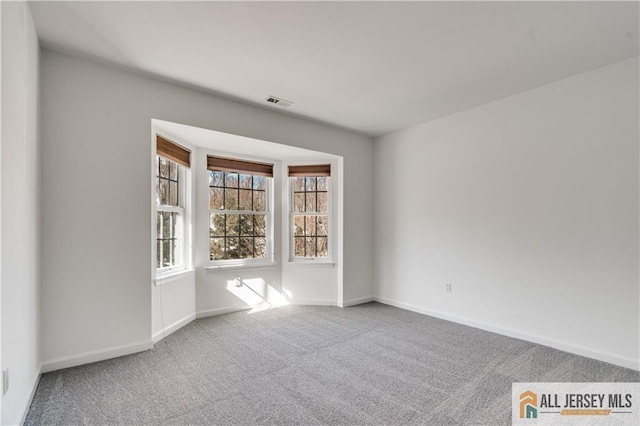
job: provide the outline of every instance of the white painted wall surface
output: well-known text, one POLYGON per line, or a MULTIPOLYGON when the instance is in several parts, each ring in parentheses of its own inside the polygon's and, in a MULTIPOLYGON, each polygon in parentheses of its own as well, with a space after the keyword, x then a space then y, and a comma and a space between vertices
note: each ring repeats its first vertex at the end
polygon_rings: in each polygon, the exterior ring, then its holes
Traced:
MULTIPOLYGON (((372 168, 373 148, 369 138, 290 116, 257 108, 72 57, 44 51, 42 55, 42 116, 44 156, 48 159, 43 166, 43 252, 48 256, 43 261, 42 310, 43 322, 43 361, 72 357, 84 353, 150 342, 152 334, 151 257, 150 172, 149 138, 151 118, 155 118, 344 156, 345 224, 344 293, 351 298, 370 296, 372 289, 372 210, 373 202, 372 168), (105 223, 113 224, 100 232, 105 223)), ((227 290, 212 295, 225 307, 227 290)))
POLYGON ((375 260, 376 294, 383 301, 491 329, 639 369, 639 331, 638 204, 639 196, 638 61, 637 57, 442 119, 379 138, 374 144, 377 198, 375 204, 376 251, 375 260), (452 282, 452 294, 444 293, 447 282, 452 282))
POLYGON ((9 391, 2 398, 2 424, 12 425, 21 423, 25 415, 40 372, 39 284, 40 274, 39 210, 40 184, 39 99, 39 46, 30 11, 25 2, 2 2, 2 130, 1 177, 2 215, 1 219, 2 237, 2 267, 1 271, 2 295, 2 370, 9 369, 9 391))
POLYGON ((152 326, 153 332, 152 337, 154 342, 158 341, 195 319, 195 271, 191 271, 183 275, 176 279, 161 285, 154 285, 152 289, 152 297, 153 313, 152 326))
MULTIPOLYGON (((0 101, 0 241, 2 241, 2 130, 2 102, 0 101)), ((2 358, 2 273, 1 275, 2 267, 2 244, 0 243, 0 374, 1 376, 2 358)), ((2 46, 1 40, 2 30, 2 6, 0 3, 0 99, 2 99, 2 46)), ((0 425, 2 422, 2 398, 0 395, 0 425)))

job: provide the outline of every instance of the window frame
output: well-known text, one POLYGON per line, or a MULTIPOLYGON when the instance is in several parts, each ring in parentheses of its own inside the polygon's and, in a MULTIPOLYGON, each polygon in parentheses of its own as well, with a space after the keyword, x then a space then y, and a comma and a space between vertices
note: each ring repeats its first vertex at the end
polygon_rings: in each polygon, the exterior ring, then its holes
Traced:
POLYGON ((186 183, 187 175, 186 167, 178 162, 160 154, 156 153, 155 158, 158 163, 158 157, 173 163, 177 166, 177 186, 178 196, 177 198, 178 206, 165 205, 159 204, 159 162, 158 168, 154 174, 155 184, 155 196, 156 202, 154 203, 155 237, 156 256, 154 261, 156 274, 156 278, 161 278, 187 269, 187 253, 185 227, 186 229, 186 210, 185 206, 187 201, 186 197, 187 187, 186 183), (176 247, 180 248, 180 263, 176 263, 170 266, 158 267, 157 261, 158 257, 158 235, 157 231, 158 227, 158 212, 166 212, 177 213, 179 220, 176 226, 177 242, 176 247))
MULTIPOLYGON (((295 190, 294 179, 301 176, 287 176, 288 207, 289 215, 288 221, 289 237, 289 263, 329 264, 333 264, 333 176, 325 176, 327 179, 327 212, 298 212, 294 211, 295 205, 295 190), (327 257, 317 257, 295 256, 295 229, 294 216, 327 216, 327 257)), ((319 176, 303 176, 305 177, 317 177, 319 176)), ((315 238, 319 237, 316 234, 315 238)))
MULTIPOLYGON (((208 256, 208 267, 216 268, 231 267, 253 267, 273 264, 275 255, 274 250, 274 216, 273 212, 274 202, 274 176, 263 176, 259 174, 253 174, 248 171, 237 171, 217 170, 217 171, 225 173, 235 173, 239 175, 265 177, 265 212, 253 210, 239 210, 211 209, 210 202, 210 191, 211 187, 209 183, 210 175, 215 170, 207 169, 207 183, 206 188, 207 192, 206 196, 208 208, 207 221, 207 226, 208 256), (211 237, 210 233, 211 225, 211 214, 254 215, 265 215, 265 257, 259 258, 217 259, 211 259, 211 252, 210 245, 211 237)), ((239 159, 236 161, 249 161, 239 159)))

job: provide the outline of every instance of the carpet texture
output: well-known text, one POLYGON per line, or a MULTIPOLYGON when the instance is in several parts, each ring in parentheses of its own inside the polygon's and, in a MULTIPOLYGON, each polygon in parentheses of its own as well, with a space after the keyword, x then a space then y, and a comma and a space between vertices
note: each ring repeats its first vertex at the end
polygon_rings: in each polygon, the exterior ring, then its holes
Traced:
POLYGON ((196 320, 158 343, 152 350, 119 358, 43 374, 26 421, 26 425, 144 425, 231 425, 278 424, 315 425, 327 424, 364 425, 380 424, 389 425, 421 424, 430 425, 511 425, 511 382, 615 382, 640 381, 640 373, 542 346, 376 303, 370 303, 345 309, 332 307, 290 306, 250 314, 242 312, 196 320))

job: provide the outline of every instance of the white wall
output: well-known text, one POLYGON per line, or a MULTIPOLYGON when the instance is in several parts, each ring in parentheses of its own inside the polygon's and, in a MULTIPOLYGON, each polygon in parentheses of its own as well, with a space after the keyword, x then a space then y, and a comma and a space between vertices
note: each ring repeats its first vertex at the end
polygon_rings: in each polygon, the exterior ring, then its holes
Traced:
POLYGON ((42 55, 42 107, 43 161, 43 278, 42 291, 43 359, 46 365, 62 366, 102 354, 110 355, 144 348, 150 343, 152 332, 151 259, 150 170, 149 137, 152 118, 190 125, 344 156, 345 224, 344 293, 350 298, 368 297, 372 291, 372 208, 373 204, 372 179, 373 147, 370 139, 341 130, 220 98, 87 61, 46 51, 42 55))
POLYGON ((195 295, 195 272, 191 271, 174 279, 169 279, 166 283, 159 285, 154 285, 152 289, 152 338, 154 342, 159 341, 196 318, 195 295))
MULTIPOLYGON (((2 304, 2 244, 1 245, 2 238, 2 130, 2 102, 0 101, 0 376, 1 378, 2 358, 2 304)), ((2 4, 0 4, 0 100, 2 99, 2 42, 1 44, 2 36, 2 4)), ((0 425, 2 422, 2 398, 0 395, 0 425)))
POLYGON ((2 398, 2 424, 18 424, 23 420, 40 372, 39 289, 40 270, 39 215, 40 158, 39 125, 39 46, 31 15, 26 2, 2 2, 2 102, 1 191, 2 267, 1 271, 2 295, 2 370, 9 369, 9 391, 2 398))
POLYGON ((639 275, 638 271, 639 199, 638 58, 634 58, 442 119, 379 138, 374 144, 377 197, 375 203, 376 252, 375 257, 376 294, 382 301, 525 338, 633 368, 639 369, 639 275), (452 282, 452 294, 445 293, 446 282, 452 282))

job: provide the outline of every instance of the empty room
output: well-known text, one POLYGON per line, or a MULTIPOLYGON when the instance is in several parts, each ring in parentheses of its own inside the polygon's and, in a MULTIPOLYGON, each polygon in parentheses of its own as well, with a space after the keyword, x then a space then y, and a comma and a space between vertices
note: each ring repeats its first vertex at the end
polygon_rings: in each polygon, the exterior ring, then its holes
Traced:
POLYGON ((640 425, 640 137, 639 2, 357 2, 1 1, 0 246, 0 362, 2 374, 1 425, 441 425, 640 425))

